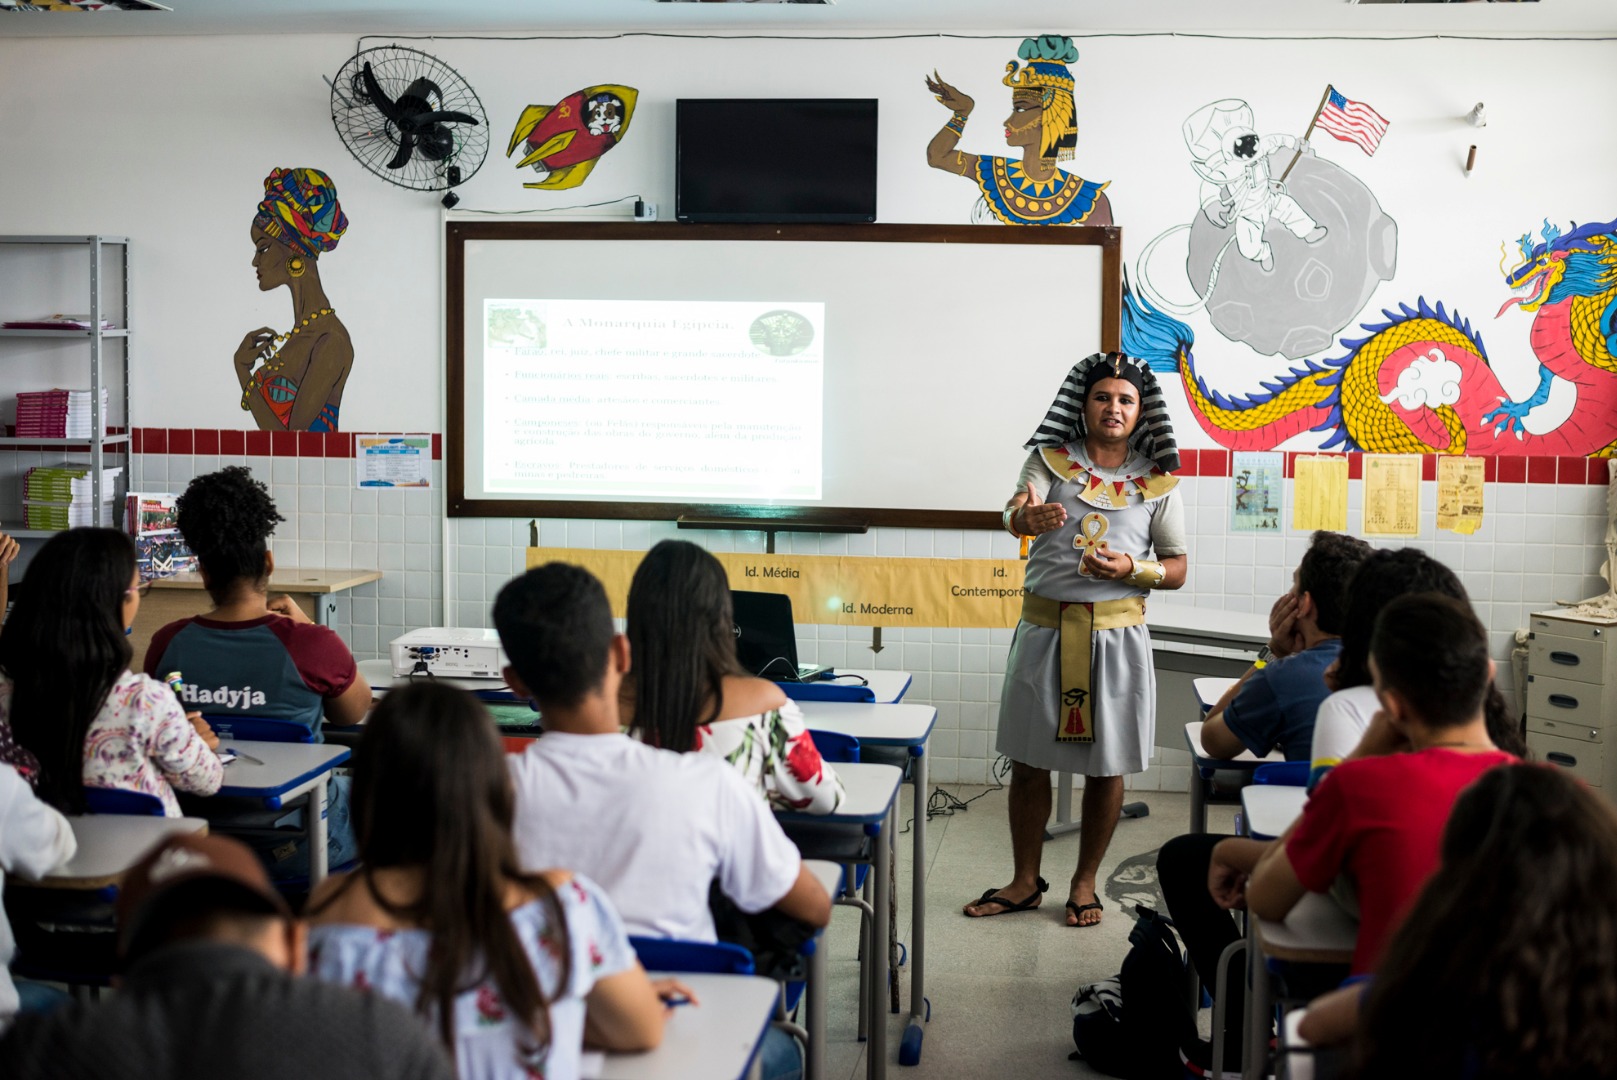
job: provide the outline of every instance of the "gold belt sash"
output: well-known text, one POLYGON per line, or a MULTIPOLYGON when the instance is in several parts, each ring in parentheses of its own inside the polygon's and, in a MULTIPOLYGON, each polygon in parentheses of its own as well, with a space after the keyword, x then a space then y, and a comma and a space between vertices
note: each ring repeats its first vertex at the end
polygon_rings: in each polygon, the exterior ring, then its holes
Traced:
POLYGON ((1060 637, 1060 667, 1061 705, 1065 712, 1057 727, 1056 742, 1094 742, 1094 731, 1091 688, 1093 651, 1091 638, 1095 632, 1138 625, 1145 621, 1145 597, 1134 597, 1091 603, 1063 602, 1025 592, 1021 617, 1032 624, 1057 630, 1060 637))

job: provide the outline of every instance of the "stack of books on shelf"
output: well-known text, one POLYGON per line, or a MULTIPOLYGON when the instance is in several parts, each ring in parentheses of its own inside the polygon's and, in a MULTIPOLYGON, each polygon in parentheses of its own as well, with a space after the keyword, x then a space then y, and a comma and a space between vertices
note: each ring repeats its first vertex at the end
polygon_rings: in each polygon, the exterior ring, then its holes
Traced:
MULTIPOLYGON (((56 466, 29 468, 23 476, 23 493, 25 527, 29 529, 61 529, 94 524, 97 518, 92 496, 91 468, 86 465, 65 462, 56 466)), ((123 471, 122 466, 102 470, 100 522, 110 525, 118 519, 115 513, 117 482, 123 471)))
POLYGON ((197 559, 187 546, 178 529, 176 505, 177 495, 173 493, 131 493, 125 498, 126 528, 135 541, 137 552, 137 567, 143 582, 197 569, 197 559))
MULTIPOLYGON (((17 394, 17 409, 16 436, 32 438, 90 438, 96 435, 92 426, 92 400, 90 391, 54 389, 48 391, 24 392, 17 394)), ((103 387, 101 396, 102 431, 98 434, 105 435, 108 400, 107 391, 103 387)))
MULTIPOLYGON (((8 320, 0 324, 0 329, 57 330, 68 330, 89 331, 94 324, 89 314, 51 314, 32 319, 8 320)), ((101 330, 117 329, 115 325, 110 319, 102 318, 101 330)))

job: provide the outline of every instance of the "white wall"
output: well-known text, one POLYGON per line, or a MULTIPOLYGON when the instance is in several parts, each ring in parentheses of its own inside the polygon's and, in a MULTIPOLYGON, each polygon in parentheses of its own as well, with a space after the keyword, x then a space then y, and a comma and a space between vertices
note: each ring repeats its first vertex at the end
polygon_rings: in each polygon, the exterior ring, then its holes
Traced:
MULTIPOLYGON (((321 260, 323 281, 357 348, 341 421, 349 431, 440 429, 440 209, 434 197, 385 185, 352 162, 330 126, 325 83, 354 49, 350 37, 304 36, 0 41, 0 233, 101 231, 132 236, 136 425, 181 428, 245 427, 230 356, 246 330, 290 323, 285 294, 256 292, 246 231, 271 166, 315 166, 332 173, 351 225, 337 250, 321 260)), ((1537 378, 1523 314, 1491 315, 1508 295, 1499 278, 1500 247, 1540 224, 1617 218, 1617 142, 1602 115, 1617 86, 1617 44, 1606 42, 1452 41, 1221 41, 1156 37, 1078 41, 1079 173, 1106 180, 1131 270, 1147 240, 1194 213, 1199 192, 1178 129, 1191 110, 1218 97, 1245 97, 1263 130, 1300 133, 1328 80, 1394 121, 1377 156, 1319 136, 1318 151, 1365 180, 1400 227, 1398 271, 1367 303, 1361 318, 1421 295, 1456 308, 1483 327, 1493 365, 1512 394, 1526 395, 1537 378), (1487 102, 1491 124, 1479 132, 1459 120, 1476 100, 1487 102), (1479 144, 1479 170, 1468 179, 1460 169, 1469 143, 1479 144)), ((672 111, 677 96, 874 96, 881 99, 881 216, 885 221, 967 222, 975 195, 965 181, 926 168, 922 149, 947 116, 921 83, 934 68, 980 102, 961 146, 993 153, 1009 100, 999 78, 1018 41, 729 41, 632 38, 615 41, 414 41, 466 75, 492 115, 490 160, 462 190, 462 210, 563 206, 639 194, 672 213, 672 111), (631 131, 580 189, 533 193, 502 153, 518 111, 598 82, 623 82, 642 91, 631 131)), ((370 654, 405 627, 443 620, 480 623, 491 593, 519 562, 526 529, 518 522, 431 522, 439 500, 352 496, 340 463, 253 460, 289 512, 276 552, 308 565, 380 565, 389 576, 357 597, 350 612, 355 650, 370 654)), ((1497 655, 1527 610, 1597 591, 1602 489, 1587 486, 1491 484, 1484 531, 1469 539, 1435 533, 1429 484, 1421 545, 1461 570, 1495 636, 1497 655)), ((986 633, 907 631, 876 662, 918 670, 917 696, 941 705, 938 777, 983 777, 1003 649, 986 633)), ((1283 588, 1305 537, 1250 539, 1226 534, 1227 478, 1187 478, 1194 505, 1190 599, 1249 611, 1283 588)), ((1007 553, 1008 537, 889 529, 864 537, 791 537, 791 549, 926 555, 1007 553)), ((1278 370, 1277 362, 1227 342, 1196 316, 1197 358, 1221 390, 1249 389, 1278 370)), ((672 529, 642 524, 546 522, 544 542, 642 548, 672 529)), ((11 378, 61 383, 73 377, 61 347, 4 343, 11 378)), ((144 487, 175 487, 219 458, 149 454, 136 473, 144 487)), ((0 265, 0 316, 73 306, 53 290, 8 282, 0 265)), ((867 663, 861 633, 820 627, 809 650, 824 662, 867 663)), ((1094 343, 1043 338, 1037 324, 1007 320, 1006 348, 1049 347, 1081 355, 1094 343)), ((787 130, 738 132, 737 153, 804 154, 787 130)), ((1212 446, 1181 409, 1177 424, 1187 446, 1212 446)), ((713 546, 761 546, 758 534, 710 535, 713 546)), ((993 378, 967 369, 939 372, 940 378, 993 378)), ((1042 387, 996 391, 1043 396, 1042 387)))

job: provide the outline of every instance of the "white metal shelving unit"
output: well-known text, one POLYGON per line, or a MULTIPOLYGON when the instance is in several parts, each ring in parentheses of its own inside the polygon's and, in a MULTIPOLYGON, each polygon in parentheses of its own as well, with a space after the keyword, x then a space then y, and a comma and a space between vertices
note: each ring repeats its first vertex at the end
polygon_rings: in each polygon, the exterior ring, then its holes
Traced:
MULTIPOLYGON (((89 330, 0 329, 0 338, 26 338, 88 341, 93 436, 89 439, 67 439, 0 437, 0 447, 62 448, 65 453, 85 453, 73 448, 88 446, 94 525, 120 528, 120 508, 114 500, 112 521, 102 521, 102 476, 109 451, 124 458, 123 491, 129 490, 132 467, 132 419, 130 415, 130 347, 129 238, 106 235, 0 235, 0 245, 46 245, 75 246, 89 250, 89 310, 91 326, 89 330), (106 351, 111 340, 123 342, 121 397, 124 431, 108 435, 101 397, 106 381, 106 351), (121 248, 120 310, 112 315, 118 327, 103 330, 101 323, 108 311, 104 299, 107 283, 104 248, 121 248)), ((52 536, 56 530, 10 529, 10 535, 20 538, 42 538, 52 536)), ((0 312, 5 318, 25 318, 25 312, 0 312)), ((4 294, 5 269, 0 262, 0 295, 4 294)))

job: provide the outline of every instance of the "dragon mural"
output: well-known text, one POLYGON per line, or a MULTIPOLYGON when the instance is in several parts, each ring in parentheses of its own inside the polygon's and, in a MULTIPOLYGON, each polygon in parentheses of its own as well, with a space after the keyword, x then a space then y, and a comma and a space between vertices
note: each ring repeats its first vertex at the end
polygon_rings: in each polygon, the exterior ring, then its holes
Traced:
POLYGON ((1617 451, 1617 222, 1579 225, 1564 233, 1546 221, 1536 243, 1530 233, 1519 240, 1520 262, 1505 271, 1505 282, 1517 293, 1500 308, 1497 317, 1514 307, 1533 315, 1528 339, 1540 367, 1538 389, 1523 401, 1510 400, 1493 370, 1480 334, 1461 316, 1424 300, 1383 312, 1384 321, 1361 324, 1368 336, 1340 341, 1344 355, 1302 362, 1249 396, 1226 395, 1210 387, 1196 371, 1191 328, 1156 309, 1125 284, 1123 349, 1148 360, 1157 371, 1178 371, 1195 419, 1219 445, 1237 450, 1268 450, 1305 431, 1324 433, 1320 448, 1390 453, 1513 454, 1612 457, 1617 451), (1570 416, 1551 431, 1528 433, 1522 420, 1546 401, 1556 378, 1575 384, 1576 402, 1570 416))

